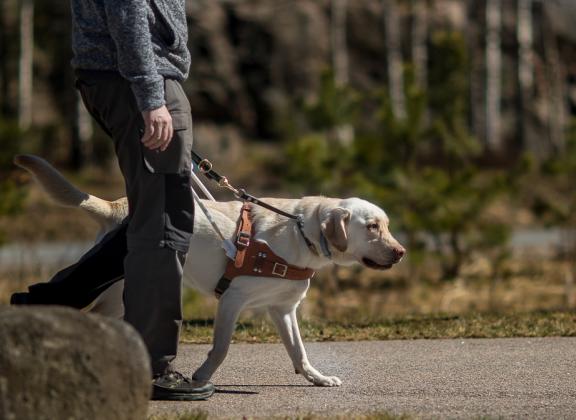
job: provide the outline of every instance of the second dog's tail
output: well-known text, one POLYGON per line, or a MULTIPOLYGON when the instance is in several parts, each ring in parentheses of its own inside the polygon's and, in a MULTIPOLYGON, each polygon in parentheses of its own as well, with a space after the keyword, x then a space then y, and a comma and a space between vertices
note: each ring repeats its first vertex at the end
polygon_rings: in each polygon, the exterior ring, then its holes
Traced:
POLYGON ((78 207, 84 210, 103 226, 108 227, 120 223, 127 216, 128 208, 126 197, 115 201, 107 201, 81 191, 64 178, 64 176, 53 167, 50 163, 39 157, 32 155, 17 155, 14 160, 15 164, 25 169, 33 175, 36 180, 56 203, 68 207, 78 207))

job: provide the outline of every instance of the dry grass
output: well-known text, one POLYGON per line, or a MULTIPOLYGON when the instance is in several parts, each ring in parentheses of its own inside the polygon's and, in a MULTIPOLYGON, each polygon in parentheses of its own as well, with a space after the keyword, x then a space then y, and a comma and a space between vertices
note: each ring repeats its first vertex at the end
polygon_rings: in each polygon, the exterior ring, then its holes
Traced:
POLYGON ((576 287, 568 282, 571 267, 569 262, 554 259, 547 255, 525 254, 516 256, 507 263, 502 275, 496 278, 490 275, 490 262, 485 258, 478 257, 474 264, 467 266, 460 277, 452 281, 433 280, 435 267, 426 265, 417 270, 427 274, 413 273, 414 268, 404 262, 390 271, 384 272, 347 268, 321 272, 313 280, 313 287, 303 305, 303 314, 309 317, 327 319, 353 317, 359 313, 366 318, 377 318, 387 315, 394 315, 485 312, 526 312, 540 310, 555 310, 576 309, 576 287))
MULTIPOLYGON (((415 339, 482 338, 530 337, 565 336, 576 336, 576 312, 554 312, 539 311, 525 313, 503 314, 494 313, 484 314, 449 315, 424 315, 402 316, 368 320, 344 319, 328 321, 312 320, 304 320, 300 322, 303 339, 310 342, 337 341, 359 341, 415 339)), ((280 341, 277 333, 272 324, 265 319, 260 319, 239 322, 234 337, 234 343, 275 343, 280 341)), ((192 320, 185 323, 181 338, 184 343, 205 344, 212 343, 213 320, 192 320)))

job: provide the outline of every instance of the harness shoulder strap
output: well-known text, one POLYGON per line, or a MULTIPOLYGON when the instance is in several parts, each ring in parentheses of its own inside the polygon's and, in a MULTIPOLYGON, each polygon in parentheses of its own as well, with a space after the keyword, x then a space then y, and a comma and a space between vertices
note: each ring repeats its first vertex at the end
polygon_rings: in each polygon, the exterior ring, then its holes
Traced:
POLYGON ((253 236, 253 225, 251 219, 251 207, 249 203, 245 203, 242 208, 238 223, 236 242, 238 250, 234 262, 228 260, 225 273, 218 283, 215 289, 215 295, 219 298, 228 288, 232 280, 238 276, 247 275, 258 277, 265 277, 280 278, 290 280, 305 280, 310 278, 315 274, 314 270, 307 268, 303 268, 290 264, 282 258, 274 253, 272 249, 264 242, 251 240, 253 236))
POLYGON ((246 252, 250 244, 252 234, 251 205, 248 203, 244 203, 242 207, 237 229, 236 238, 236 243, 237 251, 234 263, 235 267, 239 268, 243 266, 246 252))

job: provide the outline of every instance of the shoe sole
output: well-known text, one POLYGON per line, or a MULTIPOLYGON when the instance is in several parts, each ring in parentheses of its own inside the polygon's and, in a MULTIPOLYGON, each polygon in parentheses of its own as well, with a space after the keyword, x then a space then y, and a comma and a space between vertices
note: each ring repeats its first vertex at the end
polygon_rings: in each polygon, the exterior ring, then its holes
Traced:
POLYGON ((153 394, 151 400, 155 401, 159 400, 168 401, 191 401, 206 400, 214 394, 214 390, 213 390, 202 393, 186 393, 164 392, 157 392, 153 394))

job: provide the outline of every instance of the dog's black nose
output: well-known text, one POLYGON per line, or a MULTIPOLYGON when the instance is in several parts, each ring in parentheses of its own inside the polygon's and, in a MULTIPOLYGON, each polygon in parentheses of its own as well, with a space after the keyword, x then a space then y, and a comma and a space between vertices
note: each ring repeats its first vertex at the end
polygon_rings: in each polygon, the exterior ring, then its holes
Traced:
POLYGON ((394 250, 392 250, 396 259, 399 260, 406 254, 406 250, 404 247, 400 246, 398 247, 392 249, 394 250))

